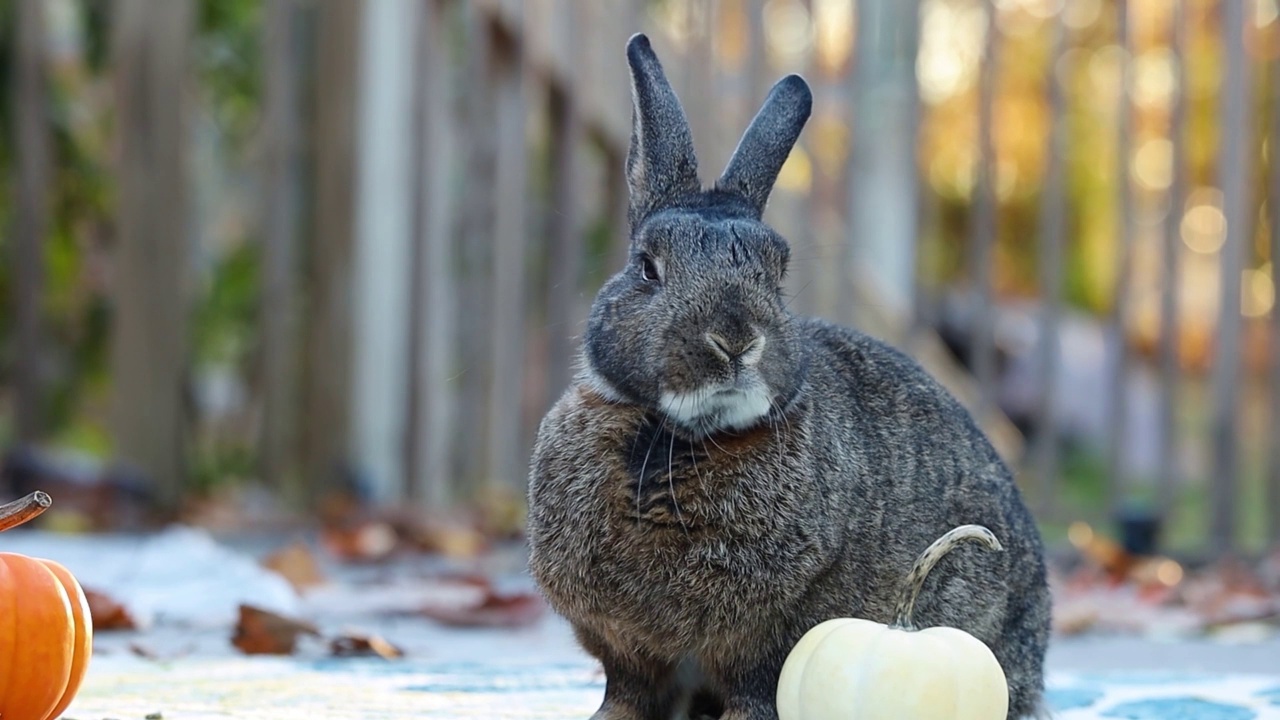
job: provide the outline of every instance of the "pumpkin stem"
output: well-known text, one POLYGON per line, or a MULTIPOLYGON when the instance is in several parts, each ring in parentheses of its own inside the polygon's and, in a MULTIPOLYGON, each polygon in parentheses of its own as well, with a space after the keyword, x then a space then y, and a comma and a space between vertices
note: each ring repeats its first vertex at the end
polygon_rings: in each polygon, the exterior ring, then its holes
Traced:
POLYGON ((4 505, 0 505, 0 531, 8 530, 31 520, 38 516, 51 506, 52 500, 48 494, 42 491, 36 491, 26 496, 4 505))
POLYGON ((1003 550, 1001 543, 991 531, 983 526, 970 524, 957 527, 948 532, 933 543, 919 556, 907 577, 904 590, 895 610, 893 623, 889 627, 908 630, 916 630, 912 618, 915 604, 927 576, 942 557, 964 541, 978 542, 995 551, 1003 550))

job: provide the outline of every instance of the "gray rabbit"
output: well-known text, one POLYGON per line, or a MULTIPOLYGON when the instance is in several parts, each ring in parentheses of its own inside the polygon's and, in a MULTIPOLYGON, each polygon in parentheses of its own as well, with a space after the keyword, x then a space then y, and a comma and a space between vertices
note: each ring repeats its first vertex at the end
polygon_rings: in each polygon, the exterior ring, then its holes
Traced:
POLYGON ((1005 552, 954 551, 929 578, 917 607, 918 624, 961 627, 989 645, 1008 676, 1011 719, 1040 714, 1051 608, 1041 538, 1006 466, 964 408, 908 356, 856 331, 788 313, 781 291, 789 256, 788 243, 760 220, 773 184, 811 111, 812 96, 804 79, 793 74, 777 82, 713 188, 702 188, 686 117, 646 36, 635 35, 625 48, 632 80, 633 128, 628 158, 630 253, 628 265, 601 288, 588 320, 579 373, 541 424, 531 465, 529 527, 531 573, 554 609, 571 623, 582 646, 602 662, 608 682, 596 720, 655 720, 708 715, 726 720, 777 720, 775 696, 781 665, 804 632, 830 617, 857 617, 887 623, 912 562, 933 540, 960 524, 978 523, 994 531, 1005 552))

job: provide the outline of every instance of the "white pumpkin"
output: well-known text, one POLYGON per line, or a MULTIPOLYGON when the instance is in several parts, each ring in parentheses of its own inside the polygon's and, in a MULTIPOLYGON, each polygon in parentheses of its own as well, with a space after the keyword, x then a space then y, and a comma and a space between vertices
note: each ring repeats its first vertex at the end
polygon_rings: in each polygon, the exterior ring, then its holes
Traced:
POLYGON ((931 545, 914 564, 895 613, 895 620, 890 626, 862 619, 843 618, 828 620, 810 629, 791 651, 781 671, 777 693, 779 720, 1006 720, 1010 695, 1003 670, 987 645, 965 631, 948 627, 933 627, 918 631, 912 624, 912 610, 926 576, 940 558, 964 540, 979 541, 995 551, 1003 548, 990 530, 973 524, 953 529, 931 545))

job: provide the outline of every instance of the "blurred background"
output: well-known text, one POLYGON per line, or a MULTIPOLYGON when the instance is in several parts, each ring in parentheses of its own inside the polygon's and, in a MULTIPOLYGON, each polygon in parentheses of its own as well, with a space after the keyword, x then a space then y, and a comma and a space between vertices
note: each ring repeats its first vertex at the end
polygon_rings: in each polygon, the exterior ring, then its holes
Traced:
POLYGON ((0 498, 44 488, 56 498, 45 524, 71 530, 146 527, 176 519, 222 528, 339 519, 369 507, 469 519, 492 534, 519 534, 530 445, 539 419, 566 387, 593 292, 626 257, 624 162, 631 112, 623 45, 633 32, 648 32, 689 115, 706 180, 719 172, 771 84, 787 72, 801 72, 815 89, 815 113, 783 171, 765 217, 793 242, 792 309, 860 327, 909 351, 959 395, 997 442, 1054 547, 1090 548, 1105 533, 1131 553, 1255 557, 1280 540, 1280 332, 1273 263, 1280 246, 1280 165, 1270 155, 1280 136, 1280 6, 1270 0, 6 0, 0 14, 0 445, 6 451, 0 498))

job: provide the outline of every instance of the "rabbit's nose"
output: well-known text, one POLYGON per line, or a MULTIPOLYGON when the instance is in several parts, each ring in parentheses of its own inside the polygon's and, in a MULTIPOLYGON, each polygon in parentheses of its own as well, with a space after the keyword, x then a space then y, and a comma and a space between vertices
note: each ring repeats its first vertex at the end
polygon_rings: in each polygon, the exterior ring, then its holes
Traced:
POLYGON ((729 363, 737 362, 746 367, 754 366, 762 356, 765 344, 765 337, 758 332, 746 343, 736 346, 717 333, 708 332, 703 336, 714 353, 729 363))

